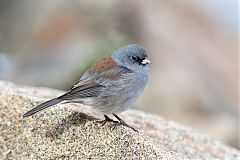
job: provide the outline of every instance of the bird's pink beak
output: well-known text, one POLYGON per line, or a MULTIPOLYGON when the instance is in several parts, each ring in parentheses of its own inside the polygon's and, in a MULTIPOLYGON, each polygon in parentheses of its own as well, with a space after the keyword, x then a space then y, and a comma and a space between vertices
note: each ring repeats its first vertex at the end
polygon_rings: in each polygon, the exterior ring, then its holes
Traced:
POLYGON ((144 59, 144 61, 143 59, 141 63, 145 65, 146 64, 151 64, 151 61, 147 58, 144 59))

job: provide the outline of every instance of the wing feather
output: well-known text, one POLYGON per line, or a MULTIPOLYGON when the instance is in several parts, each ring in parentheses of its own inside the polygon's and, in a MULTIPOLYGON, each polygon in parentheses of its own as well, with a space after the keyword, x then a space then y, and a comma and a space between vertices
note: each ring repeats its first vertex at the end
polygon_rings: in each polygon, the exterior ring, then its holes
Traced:
POLYGON ((63 95, 59 97, 60 99, 70 101, 76 99, 80 99, 92 97, 95 98, 101 96, 99 95, 103 95, 103 93, 113 89, 112 87, 122 88, 121 87, 123 86, 116 86, 116 84, 120 84, 119 82, 117 83, 116 82, 121 80, 122 78, 123 80, 122 74, 126 74, 130 72, 129 70, 125 69, 121 70, 117 69, 118 70, 114 70, 106 71, 100 74, 87 73, 85 74, 88 74, 88 79, 80 80, 77 84, 76 83, 72 89, 63 95), (114 75, 115 78, 111 77, 114 75))

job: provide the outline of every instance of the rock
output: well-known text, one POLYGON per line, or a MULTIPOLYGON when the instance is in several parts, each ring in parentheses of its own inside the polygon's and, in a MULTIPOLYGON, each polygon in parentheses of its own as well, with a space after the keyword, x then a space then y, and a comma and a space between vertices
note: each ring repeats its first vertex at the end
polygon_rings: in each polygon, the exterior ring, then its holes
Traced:
POLYGON ((4 81, 0 81, 0 148, 0 155, 2 159, 240 159, 240 155, 239 151, 233 148, 226 146, 210 137, 202 134, 195 130, 172 121, 136 110, 130 110, 120 115, 124 120, 139 130, 139 133, 119 125, 114 129, 113 124, 108 123, 102 127, 96 120, 103 119, 101 115, 91 110, 90 107, 79 104, 60 104, 38 113, 31 117, 23 118, 21 115, 34 106, 48 99, 57 96, 63 92, 45 88, 36 88, 19 85, 4 81))

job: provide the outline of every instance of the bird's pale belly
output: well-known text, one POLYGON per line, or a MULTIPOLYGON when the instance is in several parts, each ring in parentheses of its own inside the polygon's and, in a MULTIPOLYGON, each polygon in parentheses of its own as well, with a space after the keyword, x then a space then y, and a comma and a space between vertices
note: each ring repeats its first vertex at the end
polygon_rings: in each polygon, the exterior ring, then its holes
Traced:
POLYGON ((96 104, 94 105, 90 105, 92 106, 96 109, 105 114, 110 114, 114 113, 116 114, 122 112, 126 110, 130 107, 131 104, 133 104, 142 92, 145 86, 140 86, 136 85, 139 83, 135 83, 134 87, 127 87, 123 88, 117 92, 110 92, 113 94, 109 94, 107 97, 106 95, 100 98, 96 104))

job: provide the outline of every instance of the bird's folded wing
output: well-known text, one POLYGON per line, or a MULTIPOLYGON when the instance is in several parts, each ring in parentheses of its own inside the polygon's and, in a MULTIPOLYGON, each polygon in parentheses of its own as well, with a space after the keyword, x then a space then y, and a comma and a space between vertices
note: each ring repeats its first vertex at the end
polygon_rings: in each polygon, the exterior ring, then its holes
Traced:
POLYGON ((63 95, 57 98, 59 98, 63 100, 70 100, 83 98, 92 97, 96 97, 99 93, 101 89, 101 88, 105 86, 103 86, 97 83, 96 82, 94 79, 89 79, 91 80, 84 80, 80 81, 75 85, 74 85, 72 89, 63 95))
POLYGON ((100 74, 86 73, 89 74, 87 79, 80 79, 80 81, 72 87, 72 89, 63 95, 59 97, 60 99, 65 100, 71 100, 85 98, 91 97, 95 97, 99 96, 103 91, 109 87, 122 87, 120 86, 115 86, 118 84, 120 85, 120 83, 115 83, 115 82, 119 81, 124 77, 127 75, 123 76, 123 74, 128 74, 131 72, 129 70, 125 69, 121 70, 112 70, 103 72, 100 74))

